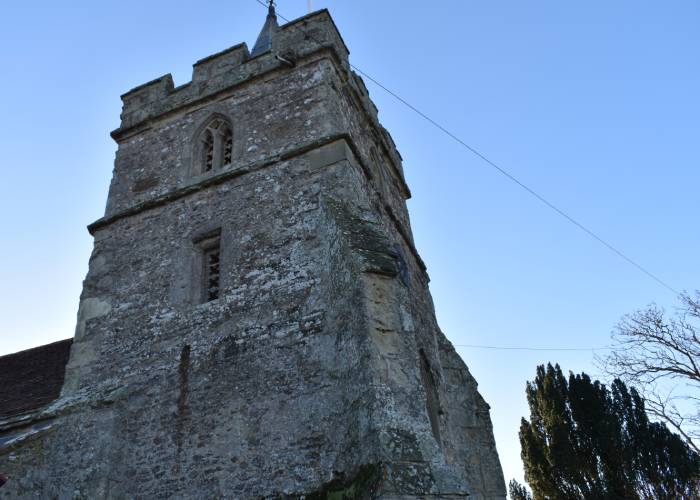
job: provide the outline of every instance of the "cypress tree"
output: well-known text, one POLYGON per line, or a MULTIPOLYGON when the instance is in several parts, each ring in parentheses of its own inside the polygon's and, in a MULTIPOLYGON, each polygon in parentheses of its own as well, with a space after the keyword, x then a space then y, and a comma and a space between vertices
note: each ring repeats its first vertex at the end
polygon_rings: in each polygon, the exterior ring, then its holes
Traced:
MULTIPOLYGON (((629 389, 621 380, 615 380, 609 388, 585 374, 575 375, 571 373, 567 381, 559 366, 538 366, 535 380, 527 384, 526 392, 530 411, 530 421, 521 419, 520 438, 526 479, 532 490, 534 500, 629 499, 688 499, 700 497, 699 475, 700 469, 700 457, 678 436, 669 431, 663 424, 649 421, 642 399, 634 388, 629 389)), ((511 495, 518 499, 528 492, 516 483, 511 485, 511 495)))

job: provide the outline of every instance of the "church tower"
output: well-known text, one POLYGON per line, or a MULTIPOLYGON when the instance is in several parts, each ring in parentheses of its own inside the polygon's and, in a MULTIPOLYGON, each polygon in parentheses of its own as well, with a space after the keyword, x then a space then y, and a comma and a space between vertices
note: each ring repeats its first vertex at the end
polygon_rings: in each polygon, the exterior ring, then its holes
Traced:
POLYGON ((505 489, 487 406, 468 370, 437 325, 425 266, 415 248, 405 201, 410 197, 400 156, 388 132, 382 127, 363 81, 349 66, 347 47, 326 9, 279 26, 273 6, 252 53, 243 43, 194 63, 192 82, 175 88, 169 74, 124 93, 120 127, 111 134, 118 146, 105 216, 88 226, 95 242, 81 298, 77 325, 60 397, 48 405, 14 416, 0 416, 0 470, 8 479, 0 494, 13 498, 208 498, 407 499, 444 498, 505 499, 505 489))

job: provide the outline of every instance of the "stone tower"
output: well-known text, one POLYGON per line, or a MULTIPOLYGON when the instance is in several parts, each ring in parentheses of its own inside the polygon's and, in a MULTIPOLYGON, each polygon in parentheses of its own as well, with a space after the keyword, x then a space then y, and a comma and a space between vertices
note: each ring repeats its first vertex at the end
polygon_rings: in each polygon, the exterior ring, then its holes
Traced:
POLYGON ((19 412, 0 412, 0 472, 9 478, 0 493, 11 498, 232 498, 345 498, 349 499, 506 498, 487 406, 467 368, 437 326, 426 269, 414 245, 405 200, 410 197, 400 157, 360 77, 350 70, 346 45, 325 9, 279 27, 273 7, 252 54, 244 43, 196 62, 191 82, 175 88, 169 74, 123 94, 121 126, 111 134, 119 146, 105 216, 89 226, 95 242, 80 303, 78 322, 60 396, 52 403, 19 412))

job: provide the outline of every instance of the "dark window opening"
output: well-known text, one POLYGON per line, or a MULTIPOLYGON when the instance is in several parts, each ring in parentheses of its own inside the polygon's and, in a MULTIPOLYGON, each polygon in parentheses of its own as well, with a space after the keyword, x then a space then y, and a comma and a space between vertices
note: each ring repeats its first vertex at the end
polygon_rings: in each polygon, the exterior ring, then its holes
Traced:
POLYGON ((214 154, 214 143, 212 134, 208 130, 205 134, 205 137, 203 141, 203 153, 204 157, 203 164, 203 168, 204 172, 208 172, 212 170, 213 166, 214 154))
POLYGON ((221 291, 221 229, 216 229, 196 238, 193 242, 198 253, 199 265, 193 283, 199 289, 194 292, 195 300, 201 303, 211 302, 216 300, 220 297, 221 291))
POLYGON ((210 121, 201 134, 199 146, 200 150, 198 162, 198 169, 199 173, 208 173, 222 168, 231 164, 233 159, 233 134, 231 125, 226 119, 217 117, 210 121))
POLYGON ((220 290, 220 247, 217 240, 215 247, 207 248, 204 255, 205 263, 205 294, 207 302, 215 300, 219 298, 220 290))
POLYGON ((230 131, 228 131, 225 137, 224 150, 224 157, 223 164, 226 165, 231 164, 232 158, 233 144, 233 140, 232 135, 230 131))

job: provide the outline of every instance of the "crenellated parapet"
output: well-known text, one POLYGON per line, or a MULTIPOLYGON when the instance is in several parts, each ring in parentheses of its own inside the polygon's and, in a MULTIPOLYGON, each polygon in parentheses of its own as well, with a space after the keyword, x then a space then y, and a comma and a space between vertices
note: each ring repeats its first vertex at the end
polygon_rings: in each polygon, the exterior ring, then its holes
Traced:
POLYGON ((192 81, 176 87, 170 73, 139 86, 122 95, 123 104, 120 127, 111 134, 118 143, 135 135, 159 121, 177 113, 197 108, 235 93, 244 86, 273 73, 286 70, 325 51, 326 57, 334 63, 344 95, 364 116, 379 156, 375 158, 368 157, 368 161, 380 161, 380 157, 385 157, 397 180, 404 199, 410 198, 410 191, 405 181, 401 157, 389 133, 380 123, 377 110, 361 77, 352 70, 349 61, 349 52, 329 12, 324 9, 278 27, 269 41, 269 48, 255 55, 251 54, 246 44, 242 43, 197 61, 193 66, 192 81))
POLYGON ((252 58, 246 43, 242 43, 196 62, 193 66, 192 81, 175 88, 172 77, 168 74, 133 89, 121 96, 123 103, 120 128, 111 133, 117 141, 139 125, 187 106, 194 105, 229 89, 264 75, 272 71, 292 65, 299 60, 321 50, 330 50, 344 70, 349 70, 348 60, 349 52, 337 28, 328 11, 324 9, 293 21, 280 27, 274 38, 271 50, 252 58))

